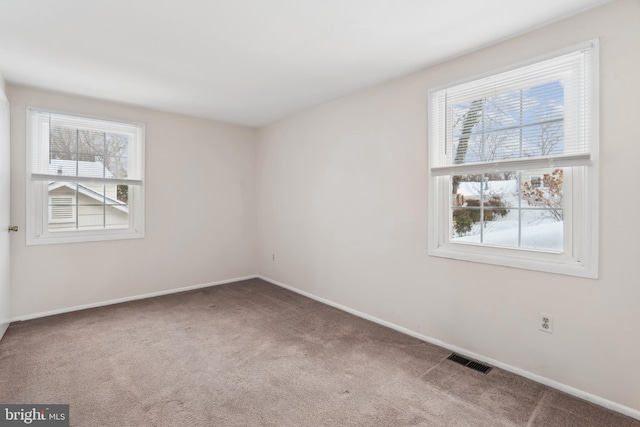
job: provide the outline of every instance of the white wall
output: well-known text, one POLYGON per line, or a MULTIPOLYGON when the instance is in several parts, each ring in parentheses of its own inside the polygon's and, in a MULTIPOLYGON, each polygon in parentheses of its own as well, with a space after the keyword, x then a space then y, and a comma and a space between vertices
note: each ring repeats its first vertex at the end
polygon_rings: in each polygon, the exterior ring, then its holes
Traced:
POLYGON ((9 85, 7 91, 11 106, 11 218, 23 231, 12 234, 12 314, 14 318, 93 303, 251 275, 256 273, 254 253, 255 233, 255 175, 257 132, 251 129, 183 116, 9 85), (27 105, 84 114, 142 122, 146 123, 146 238, 140 239, 58 245, 25 246, 25 149, 26 109, 27 105))
POLYGON ((637 160, 640 156, 638 125, 640 84, 640 4, 637 0, 618 0, 582 14, 408 76, 329 103, 263 128, 258 153, 258 270, 264 276, 435 339, 640 411, 640 370, 636 369, 640 350, 638 327, 640 323, 638 256, 640 199, 632 189, 638 184, 637 160), (427 256, 427 95, 430 88, 480 74, 597 37, 601 39, 601 215, 600 280, 594 280, 444 259, 427 256), (538 332, 537 322, 540 311, 554 314, 554 334, 538 332))
POLYGON ((5 93, 5 84, 2 76, 0 74, 0 339, 3 336, 9 324, 11 304, 10 300, 11 296, 10 275, 10 238, 7 228, 11 225, 9 208, 8 204, 10 196, 10 169, 9 120, 9 108, 5 93))

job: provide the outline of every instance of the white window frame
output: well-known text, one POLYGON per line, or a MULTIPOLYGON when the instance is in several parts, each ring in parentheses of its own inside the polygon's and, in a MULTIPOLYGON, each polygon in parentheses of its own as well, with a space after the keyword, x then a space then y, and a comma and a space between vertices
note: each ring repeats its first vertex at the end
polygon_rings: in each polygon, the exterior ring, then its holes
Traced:
MULTIPOLYGON (((143 238, 145 234, 144 226, 145 210, 144 178, 145 174, 145 127, 144 123, 59 111, 45 108, 27 107, 26 158, 27 163, 26 192, 27 203, 26 220, 26 245, 56 244, 143 238), (36 155, 33 151, 32 139, 34 136, 32 130, 33 115, 38 112, 57 114, 98 121, 104 121, 137 127, 139 136, 134 143, 135 160, 139 171, 139 179, 132 180, 103 178, 95 181, 102 182, 129 185, 129 197, 128 201, 129 209, 128 217, 129 223, 127 228, 59 231, 49 231, 49 222, 50 216, 48 186, 49 180, 43 179, 42 175, 33 170, 33 160, 36 155)), ((73 176, 62 176, 60 181, 71 182, 76 182, 73 176)))
MULTIPOLYGON (((598 111, 599 97, 598 93, 599 43, 596 39, 591 41, 521 63, 478 76, 431 89, 429 93, 430 118, 429 123, 429 224, 428 253, 432 256, 554 273, 590 278, 598 278, 598 223, 599 209, 598 148, 599 142, 598 111), (591 46, 591 103, 588 107, 589 126, 591 146, 589 164, 585 166, 565 166, 563 187, 565 191, 564 252, 557 253, 519 248, 511 248, 450 241, 450 216, 451 202, 450 175, 442 175, 433 171, 440 165, 435 164, 433 153, 433 144, 439 144, 438 136, 443 129, 436 129, 437 124, 431 120, 434 113, 433 94, 444 89, 519 68, 586 48, 591 46)), ((487 167, 485 172, 493 172, 487 167)), ((514 170, 518 170, 514 163, 514 170)))

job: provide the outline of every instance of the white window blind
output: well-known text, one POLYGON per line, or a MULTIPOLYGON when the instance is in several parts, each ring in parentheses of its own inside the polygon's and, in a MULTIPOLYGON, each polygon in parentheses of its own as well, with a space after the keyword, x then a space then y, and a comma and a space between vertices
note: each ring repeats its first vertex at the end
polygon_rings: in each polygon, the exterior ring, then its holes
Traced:
POLYGON ((142 145, 142 129, 140 125, 54 113, 31 108, 29 112, 30 116, 30 137, 31 153, 30 176, 33 181, 65 181, 133 185, 141 185, 143 172, 141 167, 142 145))
POLYGON ((430 167, 432 176, 468 174, 472 173, 589 165, 591 161, 590 146, 590 114, 592 78, 591 61, 592 47, 586 47, 578 51, 498 74, 437 90, 431 93, 430 118, 431 158, 430 167))

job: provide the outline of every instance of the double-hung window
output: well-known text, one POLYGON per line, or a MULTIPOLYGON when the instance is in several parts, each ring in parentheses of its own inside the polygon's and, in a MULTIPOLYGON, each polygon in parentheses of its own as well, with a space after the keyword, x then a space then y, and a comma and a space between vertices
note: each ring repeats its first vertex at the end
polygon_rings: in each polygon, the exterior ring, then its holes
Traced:
POLYGON ((588 277, 597 278, 598 213, 598 182, 597 41, 592 41, 526 65, 430 91, 429 139, 430 175, 429 254, 437 256, 588 277))
POLYGON ((28 107, 27 112, 27 244, 60 243, 135 238, 144 237, 144 125, 140 124, 87 117, 28 107))

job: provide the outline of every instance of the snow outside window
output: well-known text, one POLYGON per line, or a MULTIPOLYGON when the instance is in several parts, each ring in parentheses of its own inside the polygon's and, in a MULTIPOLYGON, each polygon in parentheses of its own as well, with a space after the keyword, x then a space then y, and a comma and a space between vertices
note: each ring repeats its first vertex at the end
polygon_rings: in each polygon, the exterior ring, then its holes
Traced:
POLYGON ((430 91, 429 142, 430 164, 430 182, 429 251, 430 255, 595 278, 597 274, 597 210, 598 188, 597 165, 597 40, 522 66, 430 91))
POLYGON ((144 237, 144 125, 55 112, 28 107, 27 112, 28 123, 27 160, 27 244, 60 243, 144 237))

